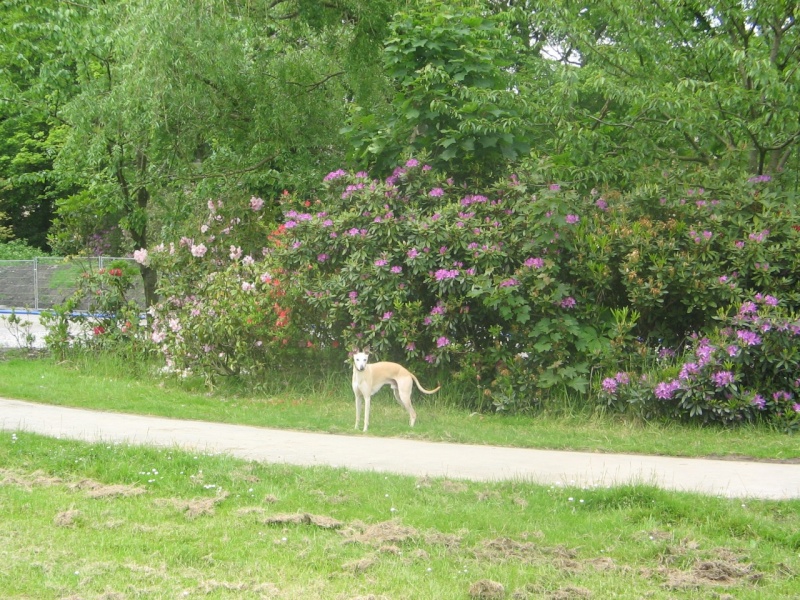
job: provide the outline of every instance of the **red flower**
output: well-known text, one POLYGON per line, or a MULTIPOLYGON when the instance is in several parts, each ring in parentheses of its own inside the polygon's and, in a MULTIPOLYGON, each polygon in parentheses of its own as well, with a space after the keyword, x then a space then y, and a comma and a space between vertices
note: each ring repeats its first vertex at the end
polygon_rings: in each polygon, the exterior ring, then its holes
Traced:
POLYGON ((796 231, 800 232, 800 225, 793 225, 792 228, 796 231))
POLYGON ((96 326, 93 328, 93 332, 94 336, 99 336, 105 333, 105 328, 102 326, 96 326))

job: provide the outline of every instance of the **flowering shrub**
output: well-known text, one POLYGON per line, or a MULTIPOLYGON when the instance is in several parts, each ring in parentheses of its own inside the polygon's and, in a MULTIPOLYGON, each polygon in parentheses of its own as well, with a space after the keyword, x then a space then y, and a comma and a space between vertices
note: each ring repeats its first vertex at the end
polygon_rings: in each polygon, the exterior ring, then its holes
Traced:
POLYGON ((319 333, 348 347, 367 345, 385 356, 401 357, 405 361, 459 367, 485 386, 479 404, 488 401, 499 409, 525 407, 536 403, 544 391, 559 384, 581 391, 587 388, 590 362, 612 354, 617 322, 597 300, 597 292, 608 285, 594 263, 580 265, 576 256, 589 227, 579 213, 593 208, 575 194, 534 179, 510 178, 484 190, 467 190, 413 158, 386 180, 371 180, 367 174, 336 171, 327 175, 318 199, 283 198, 287 244, 273 250, 269 260, 288 269, 293 283, 303 287, 306 308, 313 313, 312 321, 319 324, 319 333))
POLYGON ((130 296, 136 278, 139 274, 137 267, 124 259, 110 262, 109 268, 83 272, 78 279, 76 290, 73 295, 60 305, 51 310, 42 312, 42 322, 48 330, 45 340, 49 349, 61 357, 72 347, 109 347, 123 344, 136 351, 142 351, 140 318, 141 308, 130 296))
POLYGON ((744 301, 733 316, 719 316, 723 326, 706 336, 695 336, 676 372, 654 382, 646 378, 631 384, 629 375, 623 374, 627 380, 622 382, 619 376, 603 379, 600 394, 610 406, 623 411, 636 404, 647 413, 665 415, 671 418, 728 424, 759 419, 773 423, 789 432, 800 428, 800 321, 781 307, 778 299, 770 295, 756 295, 753 301, 744 301))
POLYGON ((288 345, 290 340, 291 309, 280 270, 265 270, 263 259, 267 243, 280 247, 283 228, 271 233, 262 217, 263 199, 253 197, 246 206, 210 200, 206 220, 198 227, 197 238, 182 237, 178 243, 162 244, 148 251, 140 250, 134 253, 135 260, 156 266, 160 274, 158 290, 161 300, 150 308, 151 340, 163 355, 169 368, 180 374, 199 374, 211 382, 216 376, 256 372, 271 362, 274 348, 288 345))

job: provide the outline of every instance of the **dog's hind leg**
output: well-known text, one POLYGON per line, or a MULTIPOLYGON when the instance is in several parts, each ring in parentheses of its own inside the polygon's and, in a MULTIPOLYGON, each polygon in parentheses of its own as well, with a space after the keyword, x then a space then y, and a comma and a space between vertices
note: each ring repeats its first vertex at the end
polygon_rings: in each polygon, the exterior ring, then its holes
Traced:
POLYGON ((392 390, 398 403, 405 408, 409 415, 409 422, 411 427, 415 426, 416 414, 411 402, 411 393, 413 388, 411 380, 408 380, 406 385, 401 381, 392 384, 392 390))
POLYGON ((368 427, 369 423, 370 410, 371 396, 369 395, 364 395, 364 423, 363 432, 367 432, 368 427))

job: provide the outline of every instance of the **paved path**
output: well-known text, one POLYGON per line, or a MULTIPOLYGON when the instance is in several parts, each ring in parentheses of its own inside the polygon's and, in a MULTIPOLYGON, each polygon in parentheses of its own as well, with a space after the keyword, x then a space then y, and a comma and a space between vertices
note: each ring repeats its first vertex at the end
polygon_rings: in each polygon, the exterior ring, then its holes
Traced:
POLYGON ((91 441, 114 441, 226 454, 250 460, 308 466, 324 465, 411 475, 489 481, 516 479, 545 484, 573 485, 583 487, 636 483, 653 484, 666 489, 696 492, 727 497, 777 499, 800 498, 800 465, 757 462, 659 457, 653 456, 550 451, 429 442, 358 435, 351 436, 301 432, 95 411, 0 399, 0 430, 33 432, 53 437, 91 441))

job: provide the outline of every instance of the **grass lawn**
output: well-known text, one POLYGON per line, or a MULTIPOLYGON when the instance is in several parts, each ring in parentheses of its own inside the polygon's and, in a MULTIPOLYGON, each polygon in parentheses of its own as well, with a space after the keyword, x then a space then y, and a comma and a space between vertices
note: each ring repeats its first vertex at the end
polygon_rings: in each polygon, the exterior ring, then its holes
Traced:
POLYGON ((794 599, 800 594, 800 502, 740 501, 664 492, 650 487, 591 488, 548 487, 516 482, 493 484, 391 476, 325 468, 304 469, 168 450, 56 440, 19 432, 0 432, 0 595, 5 599, 110 599, 148 598, 400 600, 496 599, 794 599))
MULTIPOLYGON (((353 433, 354 412, 349 370, 343 363, 338 372, 320 372, 274 379, 269 388, 209 391, 197 382, 162 380, 116 360, 100 357, 89 364, 56 363, 49 359, 30 360, 6 355, 0 362, 0 396, 53 404, 180 418, 335 433, 353 433)), ((538 448, 683 456, 734 457, 800 461, 800 443, 792 436, 768 428, 748 425, 733 429, 647 423, 602 416, 580 409, 531 416, 521 415, 476 414, 457 407, 445 390, 433 396, 413 395, 418 415, 417 425, 410 430, 405 411, 394 401, 387 387, 374 397, 369 435, 404 437, 427 440, 538 448)))

